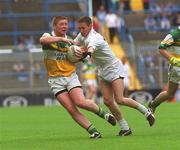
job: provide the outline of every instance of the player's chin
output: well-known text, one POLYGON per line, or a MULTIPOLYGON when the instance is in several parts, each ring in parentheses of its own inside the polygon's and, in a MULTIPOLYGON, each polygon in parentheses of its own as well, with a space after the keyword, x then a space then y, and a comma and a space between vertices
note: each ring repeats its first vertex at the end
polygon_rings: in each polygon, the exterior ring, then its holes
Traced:
POLYGON ((61 35, 65 35, 67 32, 67 30, 62 30, 61 35))
POLYGON ((82 36, 86 37, 88 35, 86 33, 82 33, 81 32, 82 36))

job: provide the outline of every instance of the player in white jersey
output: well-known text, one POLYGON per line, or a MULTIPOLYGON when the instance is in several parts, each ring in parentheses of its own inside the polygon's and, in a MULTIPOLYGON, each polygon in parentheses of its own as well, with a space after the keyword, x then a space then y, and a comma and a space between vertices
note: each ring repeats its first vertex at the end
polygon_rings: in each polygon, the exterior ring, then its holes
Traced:
MULTIPOLYGON (((107 106, 115 117, 119 124, 121 128, 120 133, 119 131, 119 136, 124 136, 129 135, 132 133, 126 121, 123 117, 122 114, 117 105, 117 103, 121 105, 125 105, 138 110, 142 113, 144 114, 148 121, 150 126, 154 125, 155 119, 155 118, 153 114, 144 106, 134 100, 133 100, 129 98, 125 98, 123 95, 124 86, 123 84, 124 72, 122 63, 115 55, 112 51, 108 44, 103 37, 92 28, 92 22, 90 17, 84 17, 80 18, 78 22, 78 25, 80 32, 74 40, 78 46, 79 45, 85 47, 86 52, 90 53, 91 56, 93 60, 96 64, 98 69, 100 78, 101 78, 100 83, 105 105, 107 106)), ((78 56, 82 55, 83 51, 76 50, 75 53, 78 56)))

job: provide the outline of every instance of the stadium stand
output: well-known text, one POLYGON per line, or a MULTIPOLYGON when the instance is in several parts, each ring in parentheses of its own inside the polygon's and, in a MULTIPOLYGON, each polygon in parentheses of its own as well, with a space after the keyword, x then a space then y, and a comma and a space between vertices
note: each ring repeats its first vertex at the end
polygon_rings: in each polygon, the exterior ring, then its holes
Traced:
MULTIPOLYGON (((26 39, 31 36, 35 42, 35 46, 38 47, 39 43, 39 38, 44 32, 51 31, 51 20, 53 16, 62 15, 70 17, 78 17, 87 14, 86 1, 84 0, 40 0, 36 1, 32 0, 25 1, 27 0, 1 0, 0 5, 3 9, 0 15, 0 50, 0 71, 1 69, 0 78, 0 93, 6 94, 4 93, 23 92, 40 92, 50 92, 47 83, 47 78, 42 59, 42 53, 39 47, 34 49, 34 51, 30 49, 24 49, 18 50, 18 46, 19 42, 19 38, 22 37, 26 39), (18 73, 12 71, 14 63, 19 60, 25 65, 25 71, 21 74, 25 77, 20 79, 19 81, 17 77, 18 73), (40 63, 41 72, 33 72, 32 66, 34 62, 40 63)), ((24 45, 24 40, 23 43, 19 43, 24 45)))
POLYGON ((36 41, 37 44, 38 42, 38 37, 44 32, 48 30, 50 31, 51 25, 50 26, 50 21, 53 16, 59 15, 63 15, 71 17, 76 16, 81 16, 87 13, 86 4, 84 0, 63 0, 59 1, 55 0, 49 0, 41 1, 43 0, 35 1, 20 1, 16 2, 8 0, 2 0, 4 1, 0 1, 0 3, 1 7, 5 8, 3 12, 0 16, 0 23, 2 24, 0 27, 0 41, 3 43, 0 45, 10 45, 17 44, 17 39, 19 35, 27 36, 28 35, 33 35, 36 41))
MULTIPOLYGON (((137 74, 142 84, 143 88, 149 89, 150 88, 162 88, 167 80, 167 75, 164 73, 167 72, 168 66, 163 59, 159 56, 158 51, 158 47, 159 43, 171 29, 175 28, 177 26, 173 26, 172 21, 171 23, 171 27, 167 30, 163 30, 160 26, 160 22, 157 23, 157 27, 155 31, 156 32, 149 33, 146 29, 144 23, 145 18, 150 14, 153 14, 153 12, 149 10, 141 10, 137 11, 131 10, 129 11, 124 11, 124 12, 123 16, 126 24, 126 27, 130 35, 129 42, 124 42, 122 41, 121 43, 127 54, 132 64, 137 64, 133 66, 136 68, 137 74), (156 60, 152 60, 152 67, 146 66, 146 58, 150 59, 149 55, 155 59, 156 57, 156 60)), ((180 10, 180 5, 179 1, 176 0, 172 3, 174 8, 171 11, 172 15, 168 16, 170 20, 171 21, 175 15, 174 14, 179 12, 180 10)), ((159 0, 158 3, 163 9, 171 2, 167 0, 159 0)), ((163 10, 167 13, 167 9, 163 10)), ((161 13, 158 15, 161 16, 161 13)))
MULTIPOLYGON (((0 0, 0 9, 2 9, 0 16, 0 44, 1 48, 7 47, 9 48, 13 48, 13 45, 18 45, 18 39, 21 35, 26 38, 32 35, 36 44, 39 44, 39 37, 46 31, 51 31, 51 24, 50 22, 53 16, 59 15, 63 15, 67 16, 71 18, 78 17, 87 14, 88 10, 86 0, 37 0, 39 1, 31 0, 26 1, 24 0, 15 1, 13 0, 0 0)), ((135 86, 142 84, 143 88, 151 88, 162 86, 167 77, 162 73, 167 70, 166 66, 162 71, 157 68, 148 68, 145 64, 145 59, 147 55, 147 51, 151 51, 152 54, 157 52, 157 47, 160 39, 165 36, 167 31, 163 31, 158 28, 157 32, 151 34, 146 31, 144 25, 144 20, 150 12, 150 11, 143 9, 142 4, 142 0, 137 0, 140 2, 135 4, 135 0, 131 0, 131 6, 132 10, 124 11, 124 14, 121 15, 125 21, 126 35, 128 38, 124 41, 120 41, 122 48, 116 47, 118 44, 113 48, 119 53, 120 51, 120 59, 123 55, 127 55, 132 66, 133 76, 137 75, 139 77, 140 81, 136 78, 134 78, 135 86), (122 49, 124 49, 123 53, 122 49)), ((41 52, 31 53, 26 52, 22 58, 26 58, 22 60, 26 66, 26 70, 25 74, 28 74, 28 78, 30 78, 30 80, 23 82, 17 82, 16 74, 10 71, 14 62, 15 62, 17 56, 21 59, 21 55, 17 52, 18 55, 13 55, 5 54, 1 55, 1 61, 0 68, 2 71, 0 74, 1 77, 0 80, 2 84, 0 86, 1 92, 4 92, 4 87, 6 88, 11 87, 12 91, 17 89, 26 90, 29 88, 32 90, 38 90, 45 89, 42 87, 47 87, 46 78, 45 72, 42 71, 41 74, 46 80, 34 79, 36 78, 31 79, 32 73, 31 67, 32 63, 32 59, 40 63, 42 69, 44 71, 41 56, 41 52), (7 80, 9 84, 5 84, 7 80), (29 54, 33 56, 30 58, 29 54)), ((163 60, 159 60, 159 63, 156 63, 156 66, 160 66, 164 63, 163 60)), ((157 2, 164 3, 168 3, 168 0, 160 0, 157 2)), ((173 1, 178 4, 178 0, 173 1)))

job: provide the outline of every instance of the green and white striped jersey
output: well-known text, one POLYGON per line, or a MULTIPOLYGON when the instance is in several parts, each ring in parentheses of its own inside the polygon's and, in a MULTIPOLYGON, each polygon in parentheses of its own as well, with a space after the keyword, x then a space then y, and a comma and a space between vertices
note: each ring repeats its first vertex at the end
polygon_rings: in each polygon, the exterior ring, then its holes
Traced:
POLYGON ((159 49, 163 49, 169 52, 176 57, 178 57, 179 59, 180 55, 180 29, 178 29, 180 28, 176 29, 171 32, 170 31, 170 35, 169 33, 165 38, 160 44, 159 49))

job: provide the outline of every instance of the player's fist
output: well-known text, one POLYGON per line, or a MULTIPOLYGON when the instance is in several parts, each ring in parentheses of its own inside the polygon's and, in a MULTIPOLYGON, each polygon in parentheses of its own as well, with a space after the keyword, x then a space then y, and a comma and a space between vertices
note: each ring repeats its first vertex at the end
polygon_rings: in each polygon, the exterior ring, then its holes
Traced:
POLYGON ((170 60, 170 64, 174 65, 175 66, 180 67, 180 59, 173 57, 171 57, 170 60))

